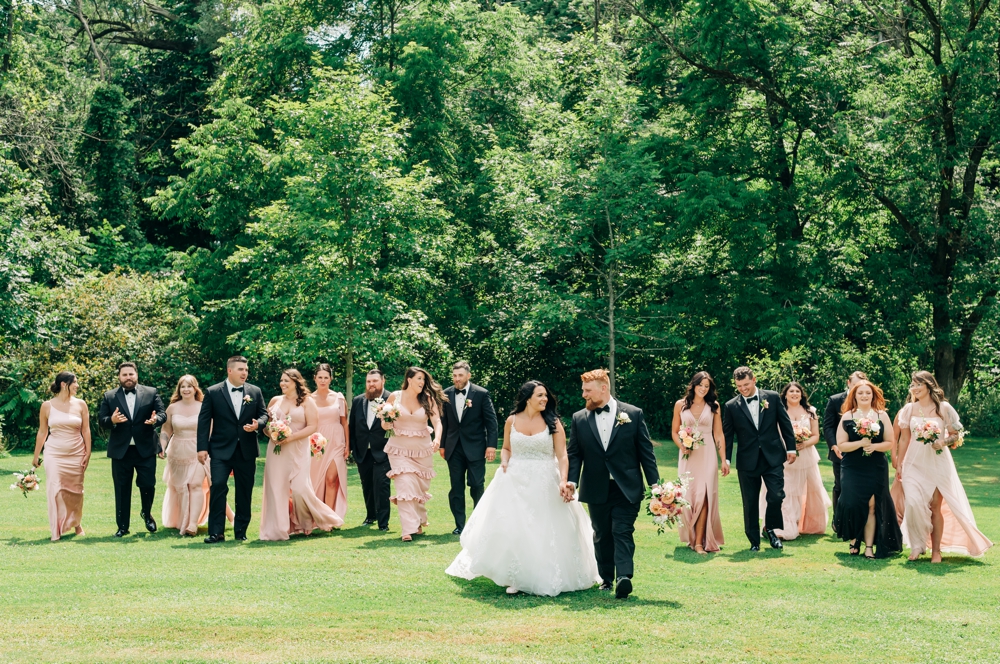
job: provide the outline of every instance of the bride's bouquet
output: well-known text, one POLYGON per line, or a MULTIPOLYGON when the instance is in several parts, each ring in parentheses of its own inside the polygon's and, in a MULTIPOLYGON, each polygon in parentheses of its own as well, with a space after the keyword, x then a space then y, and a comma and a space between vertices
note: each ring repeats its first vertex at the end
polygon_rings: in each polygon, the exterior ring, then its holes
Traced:
POLYGON ((280 455, 281 451, 281 447, 280 443, 291 435, 290 419, 284 418, 280 412, 276 410, 272 410, 269 414, 270 418, 266 426, 266 431, 275 443, 273 450, 274 455, 280 455))
POLYGON ((310 456, 313 457, 323 455, 328 441, 322 434, 317 432, 312 434, 309 438, 310 450, 310 456))
POLYGON ((682 447, 682 451, 685 456, 689 455, 692 450, 696 448, 704 445, 704 435, 696 426, 688 425, 680 426, 678 433, 682 447))
POLYGON ((653 523, 657 526, 658 534, 662 534, 666 528, 671 528, 680 521, 682 509, 691 505, 685 498, 687 488, 690 482, 690 476, 686 474, 675 481, 661 484, 655 484, 650 487, 650 502, 647 506, 647 514, 653 517, 653 523))
MULTIPOLYGON (((394 423, 401 413, 397 403, 386 403, 384 399, 379 398, 374 401, 376 416, 384 422, 390 424, 394 423)), ((393 435, 391 430, 387 430, 384 437, 389 438, 393 435)))
MULTIPOLYGON (((878 418, 864 417, 854 417, 853 419, 855 426, 856 432, 860 437, 868 440, 872 440, 880 434, 882 424, 878 418)), ((863 456, 870 456, 871 452, 863 451, 863 456)))
POLYGON ((40 483, 34 469, 24 471, 12 473, 17 481, 9 487, 12 490, 20 490, 26 499, 29 492, 40 490, 40 483))

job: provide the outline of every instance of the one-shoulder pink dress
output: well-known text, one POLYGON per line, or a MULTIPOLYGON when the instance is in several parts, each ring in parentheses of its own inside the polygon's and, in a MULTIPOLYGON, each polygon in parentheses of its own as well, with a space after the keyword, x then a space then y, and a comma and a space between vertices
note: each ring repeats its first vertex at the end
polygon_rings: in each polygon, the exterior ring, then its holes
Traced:
MULTIPOLYGON (((310 456, 308 439, 304 438, 291 442, 280 442, 280 454, 274 454, 275 441, 268 442, 263 483, 263 497, 259 538, 263 540, 280 541, 289 539, 290 534, 309 534, 316 528, 327 531, 343 526, 343 520, 329 507, 317 497, 310 479, 310 456)), ((298 432, 305 427, 305 412, 303 406, 296 406, 289 415, 292 432, 298 432)))
POLYGON ((65 413, 51 406, 48 420, 49 434, 44 444, 43 466, 45 471, 45 479, 51 537, 53 542, 81 525, 84 494, 84 479, 85 469, 82 464, 87 454, 82 433, 83 419, 78 415, 65 413))
POLYGON ((410 414, 402 404, 400 395, 396 392, 396 401, 400 409, 400 415, 394 423, 392 436, 384 447, 392 469, 386 475, 394 481, 395 494, 389 498, 398 508, 403 536, 415 534, 427 521, 427 512, 425 504, 432 496, 428 491, 431 479, 437 475, 433 469, 433 444, 427 422, 427 416, 423 407, 410 414))
POLYGON ((347 466, 344 454, 346 446, 345 434, 340 418, 346 415, 346 401, 341 393, 333 393, 335 404, 325 407, 317 406, 318 416, 318 432, 326 438, 327 446, 323 454, 311 457, 310 475, 313 486, 319 499, 333 509, 342 519, 346 516, 347 506, 347 466), (328 494, 326 478, 332 464, 337 470, 337 478, 332 486, 332 490, 328 494))
POLYGON ((703 435, 704 445, 693 449, 687 457, 679 451, 678 472, 680 476, 687 474, 691 477, 686 499, 691 503, 691 507, 682 509, 681 525, 678 530, 680 541, 693 549, 699 544, 708 552, 718 552, 724 543, 719 507, 718 488, 718 450, 714 441, 713 422, 713 412, 707 404, 698 419, 686 408, 680 413, 683 426, 695 426, 703 435), (703 542, 695 542, 695 523, 704 509, 708 511, 703 542))

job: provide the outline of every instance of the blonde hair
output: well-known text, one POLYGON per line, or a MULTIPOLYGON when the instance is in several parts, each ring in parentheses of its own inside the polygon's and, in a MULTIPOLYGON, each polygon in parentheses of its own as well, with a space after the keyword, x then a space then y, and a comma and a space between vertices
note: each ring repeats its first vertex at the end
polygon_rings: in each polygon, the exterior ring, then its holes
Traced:
POLYGON ((181 388, 186 384, 187 384, 194 388, 195 394, 195 400, 199 402, 203 401, 203 393, 200 388, 197 379, 192 375, 188 374, 180 377, 169 402, 171 404, 182 400, 182 397, 180 393, 181 388))
POLYGON ((586 372, 581 375, 581 381, 585 383, 588 382, 598 382, 610 385, 609 373, 604 369, 597 369, 586 372))

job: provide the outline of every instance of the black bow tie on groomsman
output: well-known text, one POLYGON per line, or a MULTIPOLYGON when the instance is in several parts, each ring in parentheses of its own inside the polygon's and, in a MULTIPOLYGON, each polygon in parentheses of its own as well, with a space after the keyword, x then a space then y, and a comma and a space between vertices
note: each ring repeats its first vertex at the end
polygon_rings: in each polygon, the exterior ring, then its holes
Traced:
POLYGON ((136 390, 134 388, 130 389, 127 389, 123 388, 123 391, 125 395, 132 394, 136 394, 136 390))
POLYGON ((242 387, 233 387, 231 388, 231 392, 243 392, 244 390, 245 389, 241 386, 242 387))
POLYGON ((745 401, 748 403, 752 401, 757 401, 759 396, 755 395, 751 397, 745 397, 745 401))
POLYGON ((610 404, 606 404, 602 407, 600 407, 594 410, 595 414, 600 413, 610 413, 610 404))
POLYGON ((467 392, 468 388, 464 388, 462 389, 456 389, 455 392, 456 396, 460 394, 464 396, 468 393, 467 392))

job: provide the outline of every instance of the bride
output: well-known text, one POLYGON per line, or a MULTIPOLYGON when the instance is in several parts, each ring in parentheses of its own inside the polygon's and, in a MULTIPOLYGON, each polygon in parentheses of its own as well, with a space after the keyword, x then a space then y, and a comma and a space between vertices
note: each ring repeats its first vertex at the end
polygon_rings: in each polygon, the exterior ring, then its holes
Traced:
POLYGON ((484 576, 507 588, 507 594, 526 593, 549 596, 589 588, 600 581, 593 546, 593 531, 583 507, 578 501, 564 502, 558 487, 567 480, 566 434, 557 414, 555 396, 539 381, 529 381, 520 389, 514 411, 506 420, 500 467, 472 514, 461 536, 462 550, 446 571, 450 575, 469 579, 484 576))

